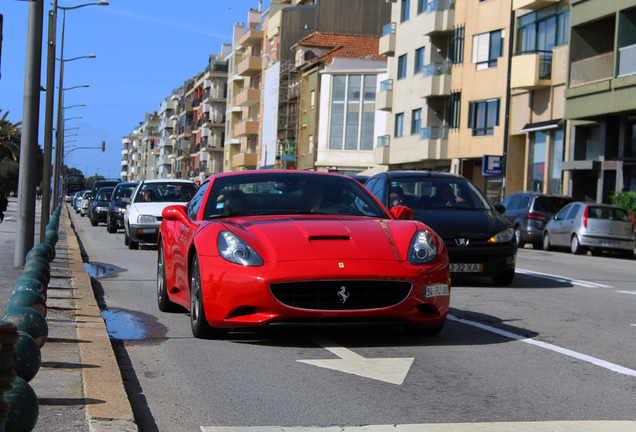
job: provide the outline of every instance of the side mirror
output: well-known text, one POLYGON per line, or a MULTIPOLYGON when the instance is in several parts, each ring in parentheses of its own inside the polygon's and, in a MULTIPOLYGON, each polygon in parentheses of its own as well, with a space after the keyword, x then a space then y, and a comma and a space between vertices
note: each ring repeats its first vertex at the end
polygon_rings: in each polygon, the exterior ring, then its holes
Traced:
POLYGON ((501 214, 505 213, 506 210, 505 206, 504 206, 500 204, 496 204, 494 207, 496 211, 500 213, 501 214))
POLYGON ((392 215, 395 219, 400 220, 410 220, 412 219, 414 214, 412 210, 410 208, 403 206, 395 206, 390 209, 391 216, 392 215))
POLYGON ((178 221, 182 223, 187 226, 190 226, 191 222, 187 215, 187 211, 186 206, 180 205, 172 205, 163 209, 162 216, 164 220, 174 221, 178 221))

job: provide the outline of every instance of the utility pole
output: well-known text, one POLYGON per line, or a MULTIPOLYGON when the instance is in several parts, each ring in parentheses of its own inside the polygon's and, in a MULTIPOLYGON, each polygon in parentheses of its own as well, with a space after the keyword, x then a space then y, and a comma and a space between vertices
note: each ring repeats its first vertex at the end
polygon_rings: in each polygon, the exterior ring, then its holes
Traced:
POLYGON ((39 117, 42 42, 43 6, 43 0, 29 1, 26 46, 25 71, 22 124, 19 171, 18 192, 18 206, 15 247, 14 254, 14 266, 24 266, 27 252, 34 246, 35 222, 35 194, 37 174, 37 156, 39 117))
POLYGON ((45 240, 46 228, 49 220, 51 197, 51 174, 52 152, 53 115, 54 105, 54 86, 56 39, 56 20, 57 0, 53 0, 53 8, 49 13, 47 52, 47 74, 44 135, 44 156, 41 217, 40 230, 40 242, 44 244, 45 240))

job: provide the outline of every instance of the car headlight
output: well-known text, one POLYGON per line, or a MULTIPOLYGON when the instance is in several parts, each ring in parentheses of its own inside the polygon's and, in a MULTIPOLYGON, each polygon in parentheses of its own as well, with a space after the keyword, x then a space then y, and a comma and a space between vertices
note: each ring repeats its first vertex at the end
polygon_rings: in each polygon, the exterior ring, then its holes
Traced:
POLYGON ((514 229, 512 228, 507 228, 489 239, 487 243, 506 243, 512 241, 515 236, 514 229))
POLYGON ((157 222, 157 218, 155 216, 149 215, 139 215, 137 219, 137 222, 140 224, 152 224, 157 222))
POLYGON ((98 212, 104 212, 108 211, 108 208, 106 207, 100 206, 95 208, 95 210, 98 212))
POLYGON ((437 255, 437 249, 434 241, 431 235, 426 231, 420 230, 417 231, 412 240, 409 248, 408 257, 408 262, 415 265, 424 264, 433 261, 437 255))
POLYGON ((260 266, 264 264, 263 260, 251 246, 241 238, 229 231, 221 231, 217 238, 217 247, 221 256, 228 261, 245 266, 260 266))
POLYGON ((123 214, 126 212, 126 209, 122 207, 116 207, 115 210, 116 213, 123 214))

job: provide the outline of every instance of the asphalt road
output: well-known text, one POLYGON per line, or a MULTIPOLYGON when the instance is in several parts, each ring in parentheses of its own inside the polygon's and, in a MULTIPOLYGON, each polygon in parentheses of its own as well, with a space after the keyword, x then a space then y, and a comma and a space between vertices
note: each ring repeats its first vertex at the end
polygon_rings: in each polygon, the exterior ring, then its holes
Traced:
POLYGON ((450 317, 440 336, 429 338, 413 338, 394 328, 322 328, 272 327, 256 332, 237 332, 222 340, 197 340, 192 337, 186 312, 160 313, 155 303, 156 247, 130 251, 123 244, 123 231, 108 235, 104 224, 92 228, 87 218, 71 213, 94 276, 93 285, 107 321, 140 431, 212 431, 214 426, 298 426, 311 427, 435 423, 636 420, 636 377, 634 260, 610 257, 574 256, 566 252, 519 250, 515 282, 509 287, 492 287, 486 279, 453 280, 450 317))

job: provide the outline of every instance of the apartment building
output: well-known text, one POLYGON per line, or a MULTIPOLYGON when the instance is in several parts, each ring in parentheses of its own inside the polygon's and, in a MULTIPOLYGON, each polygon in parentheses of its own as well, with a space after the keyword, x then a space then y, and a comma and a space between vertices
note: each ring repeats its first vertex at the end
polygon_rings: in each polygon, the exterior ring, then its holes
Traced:
POLYGON ((299 92, 299 119, 297 157, 297 169, 327 171, 348 174, 355 174, 368 169, 374 165, 374 148, 375 135, 384 134, 387 113, 376 110, 376 95, 380 81, 386 79, 386 58, 377 54, 379 37, 370 36, 315 32, 299 41, 293 48, 295 53, 295 67, 297 71, 297 86, 292 87, 299 92))
POLYGON ((377 108, 387 112, 387 134, 376 136, 375 163, 391 170, 423 169, 441 171, 450 171, 452 162, 449 150, 449 109, 451 93, 451 61, 455 15, 455 2, 440 0, 428 2, 421 0, 401 0, 393 2, 390 22, 384 25, 378 53, 388 56, 388 78, 380 83, 377 108))
POLYGON ((174 178, 173 163, 174 165, 174 138, 173 138, 175 123, 174 112, 175 102, 170 95, 163 100, 159 106, 158 113, 160 120, 158 128, 159 140, 154 144, 158 149, 159 153, 156 164, 156 170, 154 174, 154 178, 174 178))
POLYGON ((568 62, 569 72, 565 94, 565 117, 571 121, 570 134, 566 151, 567 159, 561 167, 567 173, 564 191, 577 199, 607 202, 612 191, 636 190, 636 5, 633 0, 621 0, 613 2, 570 0, 570 46, 568 62))
POLYGON ((570 6, 568 1, 513 0, 515 25, 514 44, 510 78, 511 98, 509 133, 507 148, 507 178, 506 193, 524 190, 555 194, 563 194, 562 171, 565 154, 565 144, 568 137, 568 123, 565 117, 565 93, 567 77, 569 49, 569 26, 570 6))

